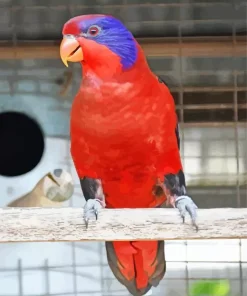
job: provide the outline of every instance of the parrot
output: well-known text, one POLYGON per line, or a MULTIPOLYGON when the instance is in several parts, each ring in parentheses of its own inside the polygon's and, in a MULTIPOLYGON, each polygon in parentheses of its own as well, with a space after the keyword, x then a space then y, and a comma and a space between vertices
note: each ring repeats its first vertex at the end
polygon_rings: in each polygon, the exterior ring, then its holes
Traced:
POLYGON ((73 194, 74 190, 74 184, 73 186, 72 176, 65 170, 60 168, 56 168, 43 176, 37 183, 31 191, 9 203, 7 206, 10 207, 58 207, 62 206, 62 202, 69 200, 73 194))
MULTIPOLYGON (((197 213, 197 207, 192 198, 188 196, 179 149, 180 142, 178 121, 176 113, 174 99, 167 86, 150 68, 142 48, 132 34, 120 20, 111 15, 94 14, 74 16, 63 25, 60 49, 61 60, 67 68, 69 62, 80 63, 82 68, 82 80, 78 91, 72 103, 70 118, 70 151, 84 197, 86 201, 84 208, 84 217, 86 228, 91 219, 98 219, 100 212, 103 208, 115 209, 122 208, 152 208, 170 205, 178 209, 183 221, 188 211, 192 221, 192 226, 198 230, 196 221, 197 213)), ((141 296, 150 292, 152 287, 157 287, 165 274, 166 268, 164 241, 153 241, 105 241, 106 253, 109 266, 117 280, 134 296, 141 296)))

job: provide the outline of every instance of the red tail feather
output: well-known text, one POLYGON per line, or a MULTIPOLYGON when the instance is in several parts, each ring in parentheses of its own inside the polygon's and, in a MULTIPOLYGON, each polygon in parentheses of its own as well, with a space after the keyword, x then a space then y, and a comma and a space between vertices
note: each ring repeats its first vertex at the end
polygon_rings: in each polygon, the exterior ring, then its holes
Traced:
POLYGON ((143 295, 153 286, 157 286, 165 273, 166 266, 164 254, 164 241, 138 241, 136 242, 107 242, 106 245, 108 261, 113 273, 120 282, 125 285, 129 292, 136 296, 143 295))

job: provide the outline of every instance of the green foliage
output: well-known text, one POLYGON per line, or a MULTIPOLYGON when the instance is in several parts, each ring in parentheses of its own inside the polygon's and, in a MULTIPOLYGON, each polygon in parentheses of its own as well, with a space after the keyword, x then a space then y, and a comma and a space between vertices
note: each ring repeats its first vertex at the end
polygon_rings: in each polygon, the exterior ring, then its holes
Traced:
POLYGON ((190 289, 190 293, 189 296, 229 296, 230 288, 229 282, 226 280, 213 280, 207 281, 209 280, 202 280, 204 281, 199 281, 193 284, 190 289))

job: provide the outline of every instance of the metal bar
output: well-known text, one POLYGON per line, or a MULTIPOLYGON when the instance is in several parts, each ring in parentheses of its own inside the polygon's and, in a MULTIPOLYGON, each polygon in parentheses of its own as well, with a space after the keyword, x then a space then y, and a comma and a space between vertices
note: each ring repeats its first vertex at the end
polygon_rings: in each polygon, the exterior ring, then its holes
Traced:
MULTIPOLYGON (((151 57, 173 57, 180 56, 180 54, 185 57, 197 57, 201 56, 210 57, 217 57, 232 56, 232 40, 222 40, 219 36, 218 41, 200 41, 194 40, 186 41, 186 38, 183 38, 183 42, 169 41, 169 39, 160 38, 145 40, 146 39, 139 40, 146 56, 151 57)), ((19 40, 18 46, 13 49, 13 47, 6 43, 1 43, 0 52, 0 59, 59 59, 59 48, 58 44, 44 42, 24 44, 22 45, 19 40)), ((246 54, 247 41, 240 38, 236 45, 235 51, 235 56, 245 56, 246 54)))
MULTIPOLYGON (((179 109, 180 119, 178 119, 179 125, 180 127, 181 125, 182 129, 179 128, 180 138, 180 149, 181 159, 183 163, 184 161, 184 142, 185 144, 184 135, 184 108, 183 110, 184 102, 184 94, 183 75, 183 63, 182 59, 183 51, 183 41, 182 37, 181 20, 182 16, 181 13, 181 9, 180 7, 179 14, 179 20, 180 20, 178 29, 179 49, 179 103, 181 107, 181 109, 179 109)), ((180 1, 180 5, 182 2, 183 1, 180 1)))
MULTIPOLYGON (((217 261, 207 260, 209 261, 197 260, 184 261, 182 260, 178 261, 170 260, 166 260, 167 263, 177 263, 186 264, 186 262, 190 263, 207 264, 211 264, 215 263, 218 264, 238 264, 240 260, 233 261, 221 260, 223 261, 215 260, 217 261)), ((33 271, 37 270, 41 271, 45 271, 46 269, 56 271, 56 269, 72 268, 74 264, 67 264, 69 265, 53 266, 49 266, 28 267, 22 267, 21 270, 22 272, 27 271, 33 271)), ((0 268, 0 273, 3 272, 12 272, 16 271, 16 268, 0 268)), ((97 264, 77 264, 77 267, 96 267, 99 265, 97 264)), ((109 265, 107 264, 101 263, 103 267, 107 267, 109 265)), ((240 262, 244 263, 242 264, 247 264, 247 261, 244 260, 240 262)), ((63 273, 67 273, 69 272, 63 271, 59 271, 59 272, 63 273)), ((82 275, 82 273, 79 274, 82 275)), ((85 275, 86 277, 86 272, 85 275)))
MULTIPOLYGON (((176 109, 179 110, 181 109, 186 110, 212 110, 223 109, 223 110, 227 109, 231 109, 235 108, 235 104, 223 104, 217 103, 219 104, 195 104, 181 105, 176 105, 176 109)), ((243 104, 238 104, 237 107, 239 109, 246 109, 247 107, 247 103, 243 104)))
POLYGON ((240 296, 244 296, 244 288, 243 277, 242 258, 242 242, 240 238, 239 240, 239 265, 240 281, 240 296))
POLYGON ((23 280, 22 271, 23 273, 22 267, 22 263, 21 259, 18 259, 18 280, 19 292, 19 296, 23 296, 23 280))
MULTIPOLYGON (((221 86, 223 87, 214 86, 210 87, 212 86, 206 87, 202 86, 194 87, 190 87, 186 86, 188 87, 184 87, 184 92, 188 93, 205 92, 233 92, 234 90, 241 91, 247 91, 247 86, 239 86, 236 88, 233 87, 235 86, 221 86)), ((177 92, 179 91, 179 87, 171 87, 170 90, 172 92, 177 92)))
MULTIPOLYGON (((216 280, 214 279, 222 280, 220 279, 224 280, 227 278, 225 277, 218 276, 216 277, 210 277, 204 276, 206 277, 201 277, 197 276, 199 277, 191 277, 188 279, 192 281, 195 280, 216 280)), ((184 278, 178 277, 165 277, 164 279, 171 281, 172 280, 176 281, 179 280, 185 280, 184 278)), ((238 281, 239 283, 239 277, 233 278, 235 277, 231 278, 230 276, 230 281, 238 281)), ((114 279, 112 278, 108 278, 108 280, 110 279, 114 279)), ((200 271, 199 267, 198 270, 199 271, 200 271)), ((182 269, 178 269, 179 271, 182 269)), ((211 269, 212 271, 212 266, 211 269)), ((209 295, 204 295, 207 296, 209 295)))
MULTIPOLYGON (((155 21, 150 18, 151 19, 141 20, 141 19, 137 21, 135 20, 124 21, 126 27, 130 27, 132 25, 136 26, 137 25, 144 25, 142 24, 148 25, 148 24, 152 25, 153 23, 161 25, 167 25, 169 24, 178 25, 180 21, 178 20, 172 19, 174 20, 157 19, 157 17, 155 21)), ((215 18, 217 19, 184 19, 182 24, 229 24, 229 22, 234 21, 236 20, 233 18, 227 19, 229 20, 223 19, 219 19, 215 18)), ((21 24, 24 25, 32 25, 33 27, 38 26, 39 26, 40 22, 35 20, 29 21, 23 20, 21 24)), ((57 24, 53 22, 49 21, 51 22, 43 23, 43 28, 56 28, 57 24)), ((244 21, 244 19, 240 19, 240 21, 244 21)))
MULTIPOLYGON (((234 85, 233 101, 234 105, 234 128, 235 140, 236 160, 237 171, 236 188, 236 195, 238 207, 241 207, 240 186, 240 182, 239 177, 240 173, 239 154, 239 145, 238 124, 238 102, 237 81, 237 75, 235 67, 236 63, 236 59, 235 54, 237 45, 236 34, 236 26, 234 20, 232 24, 233 28, 233 42, 232 51, 233 67, 234 85)), ((235 2, 233 2, 233 9, 236 13, 237 12, 235 2)))
MULTIPOLYGON (((48 259, 46 259, 45 262, 43 270, 44 270, 45 274, 45 285, 46 295, 49 296, 50 294, 50 285, 49 270, 52 268, 49 268, 48 259)), ((34 270, 38 270, 40 269, 36 267, 34 268, 32 269, 34 270)), ((26 270, 25 268, 24 270, 26 270)))
MULTIPOLYGON (((186 75, 195 75, 206 76, 204 77, 217 73, 218 75, 221 74, 229 73, 232 70, 228 69, 230 70, 206 70, 186 70, 186 75)), ((173 73, 175 71, 169 70, 171 71, 163 71, 157 70, 159 71, 154 70, 154 72, 158 75, 168 75, 173 73)), ((245 71, 241 70, 237 70, 235 71, 237 75, 242 75, 247 73, 247 68, 245 71)), ((149 62, 157 59, 160 60, 160 57, 151 57, 153 58, 149 58, 149 62)), ((207 58, 206 56, 205 58, 207 58)))
MULTIPOLYGON (((16 51, 17 41, 16 30, 15 19, 13 13, 11 13, 10 16, 12 25, 11 26, 12 35, 11 36, 11 47, 14 57, 16 57, 16 51)), ((14 94, 16 90, 16 86, 15 82, 17 77, 18 77, 18 71, 16 63, 14 63, 13 68, 13 75, 10 80, 9 82, 10 86, 10 95, 14 95, 14 94)), ((1 58, 1 53, 0 56, 1 58)))
MULTIPOLYGON (((202 36, 204 37, 198 36, 182 36, 183 42, 186 44, 192 44, 196 43, 201 45, 206 44, 216 43, 217 44, 221 43, 232 44, 233 40, 232 41, 232 36, 202 36)), ((165 44, 171 44, 178 45, 179 41, 179 37, 178 36, 176 37, 148 37, 136 38, 136 39, 141 45, 144 44, 165 44)), ((60 43, 60 37, 59 39, 51 41, 52 40, 19 40, 19 45, 22 46, 58 46, 60 43)), ((236 40, 238 44, 239 43, 246 42, 246 37, 244 36, 236 36, 236 40)), ((0 45, 2 46, 6 46, 11 44, 10 41, 6 40, 0 40, 0 45)))
POLYGON ((98 250, 100 258, 100 278, 101 288, 101 292, 104 296, 105 289, 104 284, 104 266, 108 266, 105 264, 104 265, 103 258, 104 258, 103 249, 102 243, 98 243, 99 250, 98 248, 98 250))
POLYGON ((185 241, 186 255, 185 271, 186 283, 186 295, 189 295, 189 287, 190 289, 189 285, 190 281, 189 275, 188 262, 189 264, 188 259, 188 243, 189 242, 185 241))
MULTIPOLYGON (((212 92, 216 93, 223 92, 234 92, 234 86, 209 86, 210 87, 200 86, 192 87, 188 86, 184 86, 183 88, 183 92, 186 93, 208 93, 212 92)), ((33 77, 27 76, 26 77, 31 81, 39 80, 41 82, 49 81, 49 79, 45 79, 41 77, 37 77, 37 79, 33 79, 33 77)), ((242 92, 247 91, 247 86, 239 86, 235 89, 239 92, 241 91, 242 92)), ((173 93, 178 93, 180 90, 180 88, 178 87, 170 87, 170 91, 173 93)), ((23 91, 18 91, 18 94, 30 94, 33 92, 23 91)), ((7 91, 1 90, 1 94, 9 94, 9 92, 7 91)), ((42 92, 40 94, 50 93, 51 92, 42 92)))
MULTIPOLYGON (((109 9, 114 8, 138 7, 136 8, 143 7, 153 7, 153 3, 131 3, 131 1, 127 2, 129 3, 123 4, 111 4, 97 5, 75 4, 74 3, 72 7, 77 9, 98 8, 104 8, 109 9)), ((224 6, 229 6, 229 3, 225 3, 214 1, 216 2, 211 3, 207 2, 208 1, 197 3, 191 3, 189 0, 186 4, 186 2, 178 3, 156 3, 155 6, 160 7, 176 7, 180 8, 182 6, 191 6, 195 7, 200 6, 206 7, 204 6, 212 6, 216 4, 224 6)), ((31 5, 26 5, 25 8, 31 10, 43 9, 47 9, 47 6, 43 5, 37 5, 33 4, 31 5)), ((66 9, 67 5, 62 5, 57 4, 59 5, 49 5, 49 8, 54 9, 62 10, 66 9)), ((8 8, 15 11, 20 9, 22 5, 12 5, 12 6, 8 8)))
MULTIPOLYGON (((72 259, 73 281, 73 285, 74 295, 76 296, 78 295, 77 288, 77 268, 76 255, 76 251, 75 242, 71 242, 70 245, 71 245, 72 259)), ((71 167, 70 162, 69 164, 69 159, 66 159, 67 168, 70 168, 72 168, 71 167)), ((71 208, 72 206, 73 208, 73 198, 71 198, 69 202, 71 208)), ((67 153, 69 156, 69 152, 68 150, 67 153)), ((67 148, 69 150, 68 145, 67 148)), ((70 169, 70 173, 71 171, 71 169, 70 169)))
MULTIPOLYGON (((78 295, 77 288, 77 271, 76 254, 76 247, 74 242, 70 242, 69 245, 71 246, 72 260, 72 265, 70 266, 64 266, 67 267, 72 267, 73 281, 73 295, 77 296, 78 295)), ((64 163, 66 167, 67 170, 71 173, 72 173, 70 158, 65 158, 65 162, 64 163)), ((70 149, 68 144, 66 147, 66 154, 69 155, 70 155, 70 149)), ((69 201, 69 206, 72 207, 73 207, 73 199, 72 197, 69 201)), ((60 268, 62 266, 60 266, 56 268, 60 268)), ((55 268, 57 267, 52 267, 55 268)))
MULTIPOLYGON (((223 122, 190 122, 184 123, 184 127, 189 128, 189 127, 206 128, 211 127, 209 128, 218 127, 222 127, 220 128, 229 127, 234 127, 235 122, 225 122, 221 121, 223 122)), ((246 122, 239 122, 238 125, 238 127, 242 127, 246 128, 246 122)))
MULTIPOLYGON (((80 291, 77 293, 84 295, 97 294, 102 292, 98 290, 94 291, 96 290, 92 291, 80 291)), ((60 296, 74 295, 73 292, 66 292, 64 293, 53 293, 48 296, 60 296)), ((126 294, 126 290, 124 289, 120 289, 122 290, 113 290, 114 294, 104 294, 104 296, 108 296, 117 295, 117 293, 121 293, 125 292, 126 294)), ((205 278, 200 277, 196 278, 189 278, 192 280, 215 280, 215 278, 205 278)), ((180 280, 181 282, 181 277, 179 278, 165 278, 170 280, 168 281, 176 281, 180 280)), ((239 277, 238 279, 233 278, 230 278, 230 281, 239 281, 239 277)), ((24 296, 36 296, 38 295, 36 294, 27 294, 24 296)), ((225 278, 221 277, 217 277, 217 279, 221 280, 219 279, 225 280, 225 278)), ((8 296, 16 296, 16 294, 8 294, 8 296)), ((37 296, 47 296, 46 294, 40 294, 37 296)), ((6 296, 6 294, 2 294, 2 296, 6 296)))

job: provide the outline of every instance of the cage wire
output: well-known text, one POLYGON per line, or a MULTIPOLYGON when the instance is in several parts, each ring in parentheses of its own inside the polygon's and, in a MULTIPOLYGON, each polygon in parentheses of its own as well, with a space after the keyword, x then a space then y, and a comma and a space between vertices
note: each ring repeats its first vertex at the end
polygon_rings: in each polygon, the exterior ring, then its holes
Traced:
MULTIPOLYGON (((24 40, 55 39, 59 36, 62 24, 69 18, 75 15, 89 13, 109 13, 124 20, 133 33, 139 37, 162 37, 175 34, 179 49, 179 55, 171 57, 150 57, 148 61, 153 70, 164 79, 170 88, 175 100, 180 127, 181 147, 181 154, 189 187, 189 191, 200 207, 247 207, 246 180, 247 156, 246 145, 246 56, 236 55, 239 34, 246 34, 246 28, 241 31, 240 21, 246 19, 246 2, 242 1, 123 1, 62 1, 2 1, 6 15, 1 21, 7 37, 11 36, 7 42, 15 49, 24 40), (210 57, 183 57, 182 45, 189 32, 199 35, 207 30, 203 37, 214 40, 210 33, 214 29, 222 29, 225 35, 231 34, 232 48, 232 56, 222 57, 218 54, 210 57), (189 17, 184 7, 191 8, 192 13, 189 17), (159 32, 163 32, 165 36, 159 36, 159 32), (54 20, 50 14, 54 12, 54 20), (223 12, 219 13, 221 7, 223 12)), ((103 243, 66 243, 67 251, 71 259, 70 264, 55 264, 45 257, 41 264, 27 266, 20 257, 12 267, 0 266, 0 296, 63 296, 67 295, 118 296, 127 296, 126 289, 114 278, 107 264, 103 243), (90 259, 88 263, 80 263, 83 256, 90 259), (64 275, 53 281, 54 274, 64 275), (3 290, 3 284, 9 283, 9 288, 3 290), (30 284, 30 274, 35 275, 30 284)), ((160 285, 153 290, 153 295, 160 296, 168 295, 189 296, 191 285, 199 280, 212 279, 216 280, 227 279, 230 284, 230 296, 247 296, 247 240, 231 240, 213 241, 198 241, 166 242, 167 272, 160 285)), ((64 69, 58 60, 41 60, 15 59, 10 61, 1 61, 1 110, 9 108, 25 109, 23 103, 26 99, 30 107, 37 103, 39 96, 48 97, 46 106, 59 115, 66 124, 73 95, 77 89, 80 79, 80 70, 76 64, 72 66, 73 81, 64 99, 57 99, 61 85, 56 79, 60 79, 64 69), (6 98, 8 94, 12 96, 8 103, 6 98)), ((46 132, 48 136, 68 137, 68 128, 60 129, 55 126, 52 131, 47 128, 46 132)), ((73 166, 67 150, 68 157, 63 163, 67 171, 73 172, 73 166)), ((81 196, 79 184, 76 184, 75 197, 70 200, 70 206, 75 206, 74 199, 81 196)), ((32 244, 35 249, 38 244, 32 244)), ((56 244, 57 248, 62 244, 56 244)))

